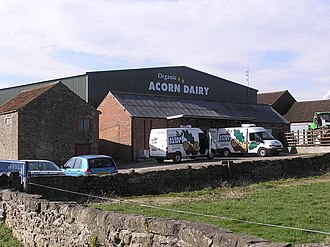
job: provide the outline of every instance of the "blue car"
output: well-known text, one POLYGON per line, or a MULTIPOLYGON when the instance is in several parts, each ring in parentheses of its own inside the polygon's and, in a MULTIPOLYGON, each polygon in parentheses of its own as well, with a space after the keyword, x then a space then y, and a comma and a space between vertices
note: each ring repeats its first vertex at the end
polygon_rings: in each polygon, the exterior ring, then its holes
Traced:
POLYGON ((102 155, 83 155, 79 156, 76 156, 69 159, 65 164, 61 170, 66 174, 64 175, 77 176, 100 175, 111 174, 117 174, 118 170, 114 160, 110 156, 102 155))

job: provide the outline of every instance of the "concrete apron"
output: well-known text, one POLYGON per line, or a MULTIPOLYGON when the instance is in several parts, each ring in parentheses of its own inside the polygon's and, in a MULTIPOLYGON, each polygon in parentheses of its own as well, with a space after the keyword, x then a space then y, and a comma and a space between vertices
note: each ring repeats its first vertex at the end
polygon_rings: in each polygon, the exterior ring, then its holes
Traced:
POLYGON ((294 147, 287 147, 288 151, 288 153, 293 154, 317 154, 330 153, 330 146, 317 146, 307 147, 298 146, 294 147))

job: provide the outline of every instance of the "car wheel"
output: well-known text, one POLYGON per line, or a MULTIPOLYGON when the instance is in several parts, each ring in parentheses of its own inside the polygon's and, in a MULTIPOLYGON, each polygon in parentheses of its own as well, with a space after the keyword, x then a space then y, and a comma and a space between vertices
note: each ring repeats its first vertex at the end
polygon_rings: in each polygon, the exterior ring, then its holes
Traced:
POLYGON ((225 148, 224 150, 223 148, 222 155, 224 157, 229 157, 231 153, 229 149, 225 148))
POLYGON ((177 152, 176 152, 174 157, 173 160, 174 163, 180 163, 182 158, 182 157, 181 153, 177 152))
POLYGON ((215 152, 212 148, 211 151, 210 150, 207 156, 208 159, 213 159, 215 156, 215 152))
POLYGON ((261 157, 266 157, 268 154, 267 150, 264 148, 260 148, 258 151, 258 155, 261 157))
POLYGON ((164 162, 164 158, 156 158, 156 161, 159 163, 163 163, 164 162))

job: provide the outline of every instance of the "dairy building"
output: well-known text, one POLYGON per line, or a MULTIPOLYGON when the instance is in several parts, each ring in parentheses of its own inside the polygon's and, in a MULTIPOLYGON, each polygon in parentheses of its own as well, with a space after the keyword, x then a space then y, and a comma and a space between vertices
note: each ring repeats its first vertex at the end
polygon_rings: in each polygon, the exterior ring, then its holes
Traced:
POLYGON ((24 90, 33 88, 59 80, 88 103, 99 110, 99 149, 101 154, 110 154, 119 160, 134 161, 147 155, 149 134, 152 128, 178 127, 182 125, 187 125, 204 129, 219 127, 239 126, 243 123, 252 123, 266 128, 271 131, 276 138, 282 139, 289 126, 287 121, 268 105, 257 104, 257 90, 225 79, 221 78, 184 66, 176 66, 172 67, 166 67, 88 72, 86 74, 29 84, 0 90, 0 104, 24 90))

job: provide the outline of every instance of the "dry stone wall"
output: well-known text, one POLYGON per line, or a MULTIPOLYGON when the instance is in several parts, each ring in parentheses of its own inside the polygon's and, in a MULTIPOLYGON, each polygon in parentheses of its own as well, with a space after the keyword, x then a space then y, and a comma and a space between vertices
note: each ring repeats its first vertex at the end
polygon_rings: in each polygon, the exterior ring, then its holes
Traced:
MULTIPOLYGON (((209 247, 218 246, 230 247, 253 246, 257 247, 270 246, 292 246, 286 243, 271 243, 256 237, 234 234, 228 230, 202 223, 196 223, 158 218, 153 218, 137 215, 127 215, 111 212, 106 212, 69 202, 59 202, 53 200, 74 200, 79 198, 70 193, 63 192, 67 190, 94 195, 131 195, 154 194, 202 188, 206 186, 219 186, 221 182, 238 183, 242 181, 255 182, 290 177, 300 177, 323 174, 330 171, 330 154, 325 154, 320 156, 283 160, 236 163, 230 163, 223 165, 214 165, 197 169, 189 169, 166 171, 150 172, 143 174, 135 173, 96 177, 34 177, 30 179, 31 184, 30 188, 34 194, 28 194, 6 190, 0 191, 0 209, 7 225, 12 229, 14 236, 26 246, 112 246, 129 247, 146 246, 188 247, 196 246, 201 247, 205 246, 209 247), (61 188, 60 192, 48 187, 61 188), (98 245, 92 244, 98 241, 98 245)), ((12 177, 0 176, 0 185, 16 187, 20 182, 18 177, 12 177)), ((313 246, 323 246, 316 244, 303 244, 304 247, 313 246)))
POLYGON ((41 196, 3 190, 1 193, 1 203, 2 213, 5 218, 5 222, 12 230, 14 236, 18 239, 26 246, 44 247, 49 246, 54 247, 59 246, 63 247, 84 246, 101 246, 158 247, 162 246, 173 247, 216 247, 214 246, 235 247, 251 246, 260 247, 266 246, 281 247, 287 247, 292 245, 285 243, 270 243, 263 239, 251 236, 234 234, 228 230, 211 225, 202 223, 196 223, 159 218, 154 218, 137 215, 126 215, 118 213, 102 211, 72 203, 51 202, 41 198, 41 196))
POLYGON ((268 160, 264 160, 249 162, 223 164, 220 162, 208 166, 195 169, 189 168, 184 169, 155 171, 144 173, 139 173, 119 174, 112 176, 62 177, 32 177, 29 182, 34 183, 30 187, 32 193, 41 195, 52 200, 72 200, 77 201, 89 199, 86 197, 81 197, 71 193, 67 193, 47 188, 52 187, 86 194, 102 196, 126 196, 137 195, 158 194, 202 189, 206 187, 219 187, 224 183, 237 184, 235 185, 260 182, 291 177, 305 177, 324 174, 330 171, 330 153, 313 157, 299 157, 290 159, 268 160), (47 186, 42 187, 37 185, 47 186))

